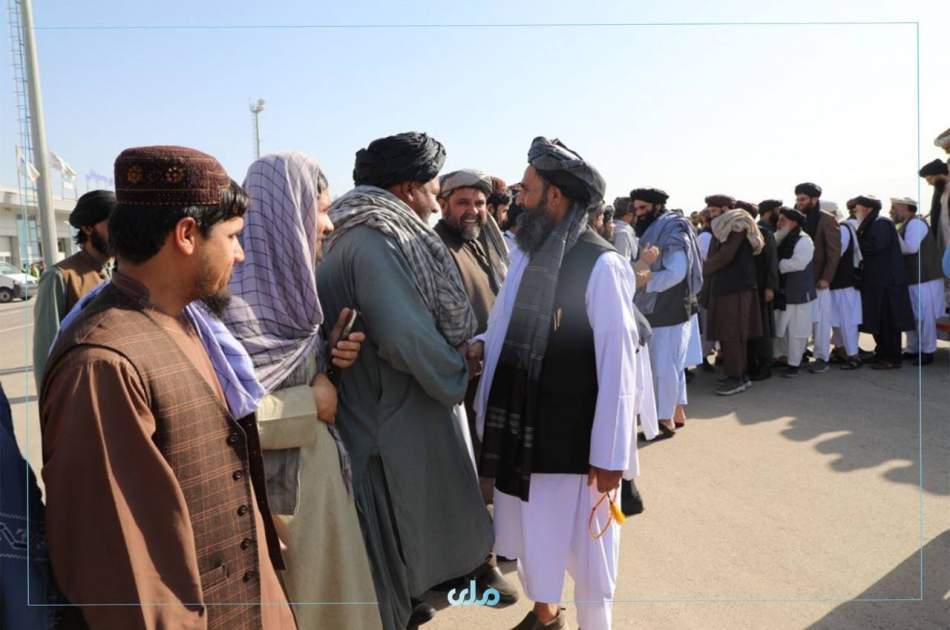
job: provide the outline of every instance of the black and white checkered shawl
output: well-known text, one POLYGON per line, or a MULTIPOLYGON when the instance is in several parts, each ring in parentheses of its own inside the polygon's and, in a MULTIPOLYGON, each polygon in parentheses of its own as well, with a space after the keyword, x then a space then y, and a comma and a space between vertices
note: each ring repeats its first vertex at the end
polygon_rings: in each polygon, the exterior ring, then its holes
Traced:
POLYGON ((495 479, 495 487, 501 491, 528 501, 529 495, 540 376, 552 323, 554 302, 560 268, 564 258, 587 227, 588 214, 582 204, 575 204, 566 218, 557 225, 538 251, 532 254, 523 275, 488 397, 479 475, 495 479))
POLYGON ((449 251, 437 233, 430 227, 407 205, 387 190, 365 185, 355 188, 336 200, 330 208, 330 218, 335 226, 325 245, 328 253, 341 237, 354 227, 365 226, 378 231, 393 239, 398 249, 406 258, 412 271, 416 286, 425 304, 433 315, 436 326, 449 343, 456 347, 471 339, 476 330, 477 323, 457 267, 449 251))

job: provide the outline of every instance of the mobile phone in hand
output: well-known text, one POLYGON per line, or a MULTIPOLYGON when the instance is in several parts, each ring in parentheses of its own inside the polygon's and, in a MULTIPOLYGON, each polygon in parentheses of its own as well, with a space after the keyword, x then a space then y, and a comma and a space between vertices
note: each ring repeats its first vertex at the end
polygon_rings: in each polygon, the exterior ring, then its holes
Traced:
POLYGON ((353 330, 357 322, 360 315, 359 311, 355 308, 351 308, 348 318, 341 333, 339 340, 348 340, 349 335, 353 330))

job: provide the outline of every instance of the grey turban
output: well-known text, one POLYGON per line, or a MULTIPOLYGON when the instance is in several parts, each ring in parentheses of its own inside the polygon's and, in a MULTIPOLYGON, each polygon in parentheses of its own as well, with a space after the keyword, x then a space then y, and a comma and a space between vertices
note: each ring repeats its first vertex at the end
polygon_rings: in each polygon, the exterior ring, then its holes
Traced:
POLYGON ((482 191, 487 197, 491 195, 493 191, 493 182, 491 176, 481 171, 474 169, 463 169, 443 175, 440 179, 440 197, 448 197, 455 190, 461 188, 475 188, 482 191))
POLYGON ((603 201, 606 188, 605 181, 597 170, 580 156, 557 139, 552 140, 542 137, 535 137, 528 152, 528 161, 544 179, 557 187, 569 198, 582 203, 589 208, 603 201))

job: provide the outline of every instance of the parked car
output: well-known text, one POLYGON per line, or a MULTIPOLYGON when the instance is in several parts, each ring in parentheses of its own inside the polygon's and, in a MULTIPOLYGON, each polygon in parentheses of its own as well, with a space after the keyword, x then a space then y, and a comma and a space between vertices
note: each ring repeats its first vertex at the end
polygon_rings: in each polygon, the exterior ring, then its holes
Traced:
POLYGON ((34 277, 23 272, 7 262, 0 261, 0 303, 9 303, 15 298, 28 300, 36 294, 38 286, 38 280, 34 277))

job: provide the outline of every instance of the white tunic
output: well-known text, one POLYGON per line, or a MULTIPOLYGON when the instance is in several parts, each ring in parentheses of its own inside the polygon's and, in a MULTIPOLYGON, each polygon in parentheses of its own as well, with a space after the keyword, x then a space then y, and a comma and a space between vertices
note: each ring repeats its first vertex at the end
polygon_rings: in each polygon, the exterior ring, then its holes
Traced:
POLYGON ((704 263, 708 256, 708 252, 712 241, 712 233, 705 231, 697 235, 696 239, 697 245, 701 254, 702 260, 704 263))
MULTIPOLYGON (((831 290, 832 310, 832 316, 831 320, 833 328, 840 328, 859 327, 863 321, 862 305, 860 293, 854 286, 840 289, 831 290)), ((853 232, 847 223, 842 223, 839 227, 841 238, 841 253, 845 252, 850 244, 853 232)), ((854 265, 854 258, 847 260, 842 257, 838 265, 854 265)), ((858 247, 857 242, 854 247, 858 247)))
MULTIPOLYGON (((785 310, 775 310, 776 337, 785 337, 808 338, 812 333, 812 325, 817 319, 816 300, 801 304, 787 304, 785 310)), ((803 230, 790 258, 779 261, 779 274, 786 274, 804 270, 812 260, 815 246, 810 238, 803 230)))
MULTIPOLYGON (((909 285, 909 292, 915 316, 918 320, 935 320, 943 315, 944 309, 944 284, 942 279, 936 279, 916 285, 909 285)), ((920 251, 921 243, 929 232, 929 228, 925 222, 917 216, 909 220, 904 236, 899 237, 902 253, 906 255, 916 254, 920 251)))
MULTIPOLYGON (((907 333, 907 345, 905 350, 912 353, 920 352, 931 353, 936 351, 937 343, 936 320, 944 315, 945 303, 945 283, 941 277, 927 282, 909 285, 909 295, 918 329, 907 333)), ((929 228, 925 222, 917 216, 909 220, 904 236, 899 237, 902 253, 906 255, 919 253, 922 242, 929 232, 929 228)))
MULTIPOLYGON (((601 495, 588 484, 586 474, 532 474, 529 502, 496 490, 494 500, 495 551, 502 555, 518 558, 519 576, 527 596, 536 602, 560 602, 565 571, 574 578, 578 625, 589 630, 610 630, 611 610, 619 565, 620 526, 608 523, 606 505, 601 505, 595 516, 595 528, 607 532, 596 540, 588 534, 588 517, 601 495)), ((632 308, 636 280, 629 262, 612 251, 599 256, 589 279, 585 297, 586 310, 594 335, 598 383, 598 395, 591 437, 590 464, 601 469, 626 471, 624 477, 631 478, 638 473, 636 446, 636 413, 641 410, 638 392, 643 380, 638 377, 638 335, 632 308)), ((528 258, 516 248, 511 255, 512 265, 491 312, 487 332, 481 337, 485 342, 484 370, 475 399, 477 433, 483 434, 485 410, 493 378, 528 258)), ((649 426, 651 419, 640 417, 649 426)))

